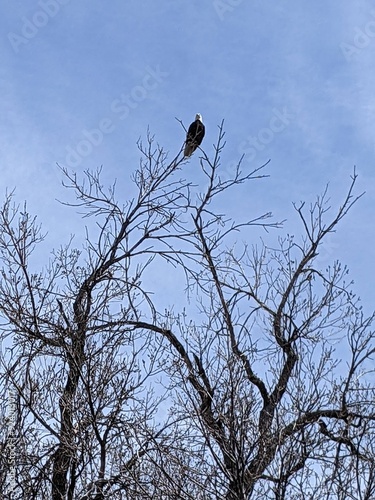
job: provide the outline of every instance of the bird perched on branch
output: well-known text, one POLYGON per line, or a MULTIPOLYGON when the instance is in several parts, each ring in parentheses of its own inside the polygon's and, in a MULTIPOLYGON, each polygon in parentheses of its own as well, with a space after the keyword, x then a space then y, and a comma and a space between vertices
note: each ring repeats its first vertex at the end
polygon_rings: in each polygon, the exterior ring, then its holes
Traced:
POLYGON ((205 127, 202 121, 202 116, 198 113, 195 118, 195 120, 190 126, 188 130, 185 144, 184 155, 186 157, 190 157, 192 154, 198 147, 201 143, 204 137, 205 133, 205 127))

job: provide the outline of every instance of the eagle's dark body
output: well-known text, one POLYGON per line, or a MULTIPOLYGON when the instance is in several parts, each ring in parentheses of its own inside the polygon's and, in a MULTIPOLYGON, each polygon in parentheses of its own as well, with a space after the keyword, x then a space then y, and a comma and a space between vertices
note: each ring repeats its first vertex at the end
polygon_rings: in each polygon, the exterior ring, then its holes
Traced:
POLYGON ((202 118, 200 114, 197 114, 194 122, 190 126, 188 130, 185 144, 184 155, 186 157, 190 157, 192 154, 201 144, 205 134, 205 127, 202 122, 202 118))

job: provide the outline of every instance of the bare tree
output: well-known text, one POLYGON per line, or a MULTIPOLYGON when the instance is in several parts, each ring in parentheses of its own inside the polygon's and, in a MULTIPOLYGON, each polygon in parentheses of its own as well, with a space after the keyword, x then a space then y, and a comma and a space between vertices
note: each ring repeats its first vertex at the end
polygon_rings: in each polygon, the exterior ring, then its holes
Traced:
MULTIPOLYGON (((141 286, 141 277, 160 251, 154 246, 169 236, 178 221, 174 213, 186 205, 188 186, 182 181, 173 179, 173 174, 182 160, 177 158, 167 165, 163 152, 153 146, 153 139, 148 137, 147 151, 139 144, 144 157, 133 178, 138 190, 137 197, 123 205, 116 204, 112 187, 106 193, 100 184, 99 173, 86 172, 86 180, 80 183, 75 175, 63 170, 67 187, 75 190, 77 204, 87 217, 94 217, 98 230, 94 240, 87 233, 85 249, 73 249, 72 242, 55 251, 50 262, 39 272, 34 272, 31 260, 34 248, 45 239, 34 218, 14 204, 12 195, 8 196, 2 208, 0 246, 2 265, 0 309, 3 320, 2 334, 4 341, 12 342, 13 348, 2 357, 4 406, 6 406, 6 388, 10 387, 18 393, 21 443, 17 451, 17 482, 11 498, 79 498, 104 498, 121 479, 120 471, 134 463, 134 456, 142 455, 150 440, 161 433, 152 422, 163 394, 155 392, 148 382, 160 372, 160 359, 157 351, 144 355, 149 344, 147 335, 130 330, 126 322, 137 316, 139 307, 150 317, 154 316, 152 303, 141 286)), ((5 486, 9 472, 5 466, 2 472, 2 481, 5 486)))
POLYGON ((318 254, 323 242, 359 198, 354 196, 355 172, 343 203, 330 218, 326 191, 307 210, 304 203, 295 207, 305 233, 300 241, 290 236, 279 240, 279 247, 271 250, 265 245, 249 249, 247 245, 239 252, 225 247, 223 240, 239 226, 229 224, 217 230, 223 218, 211 210, 209 203, 226 188, 217 173, 218 164, 205 157, 202 161, 208 180, 208 188, 193 210, 193 222, 196 229, 194 247, 201 257, 199 266, 184 262, 192 294, 196 294, 205 322, 199 327, 182 326, 181 318, 176 318, 174 326, 134 324, 140 328, 147 328, 161 335, 174 349, 179 361, 179 369, 175 371, 176 360, 170 367, 172 381, 179 376, 180 386, 176 391, 176 406, 181 412, 181 400, 186 399, 185 414, 189 415, 199 437, 197 441, 206 446, 206 466, 216 464, 210 483, 201 486, 207 498, 245 499, 266 497, 278 499, 353 498, 370 499, 375 493, 374 423, 375 419, 374 390, 369 374, 373 374, 374 336, 372 328, 373 316, 366 318, 345 277, 348 270, 336 261, 324 271, 318 267, 318 254))
POLYGON ((290 236, 280 239, 278 248, 270 249, 265 245, 241 248, 238 252, 225 246, 225 239, 241 227, 242 231, 257 223, 265 224, 263 217, 238 225, 226 220, 212 209, 215 199, 239 181, 222 182, 219 173, 219 155, 211 161, 205 154, 200 162, 207 179, 207 190, 190 206, 195 238, 189 240, 192 250, 185 253, 182 264, 188 277, 189 289, 205 319, 202 325, 184 323, 183 316, 161 318, 157 324, 134 321, 134 327, 154 331, 175 351, 169 369, 178 412, 190 421, 195 443, 201 462, 200 470, 211 470, 210 478, 192 470, 193 483, 199 482, 205 498, 245 499, 250 498, 371 498, 374 494, 374 388, 370 383, 374 351, 373 315, 366 317, 346 280, 347 270, 337 261, 323 271, 319 266, 319 251, 326 237, 332 232, 358 199, 353 193, 356 177, 355 171, 344 202, 329 219, 327 190, 307 209, 304 203, 294 207, 302 223, 303 235, 300 241, 290 236))
MULTIPOLYGON (((268 214, 253 215, 243 222, 234 222, 218 208, 239 189, 239 185, 264 177, 263 166, 243 175, 240 161, 231 179, 222 180, 219 161, 225 143, 222 123, 212 157, 200 149, 200 164, 207 183, 197 188, 186 181, 181 171, 186 161, 180 153, 171 161, 149 135, 146 144, 139 143, 141 163, 133 178, 137 193, 133 199, 119 203, 113 186, 106 191, 100 180, 100 172, 86 172, 84 180, 64 169, 65 186, 75 192, 75 204, 87 219, 85 247, 76 250, 72 241, 54 252, 48 264, 36 272, 32 257, 44 237, 35 219, 14 204, 12 194, 7 197, 1 213, 1 255, 0 306, 3 342, 1 396, 6 408, 9 389, 17 396, 16 425, 3 424, 1 486, 9 491, 12 461, 11 449, 17 441, 15 464, 17 475, 11 498, 96 499, 258 499, 371 499, 375 493, 374 389, 370 383, 374 351, 373 316, 366 318, 346 279, 347 271, 338 261, 322 270, 318 251, 359 197, 354 195, 355 171, 347 194, 337 211, 329 210, 327 190, 309 208, 303 203, 294 207, 302 225, 302 238, 281 237, 274 249, 258 238, 255 228, 281 228, 268 214), (160 262, 170 263, 176 279, 176 292, 189 297, 184 311, 160 310, 144 283, 149 275, 157 276, 160 262)), ((160 287, 152 292, 162 293, 163 278, 159 275, 160 287)))

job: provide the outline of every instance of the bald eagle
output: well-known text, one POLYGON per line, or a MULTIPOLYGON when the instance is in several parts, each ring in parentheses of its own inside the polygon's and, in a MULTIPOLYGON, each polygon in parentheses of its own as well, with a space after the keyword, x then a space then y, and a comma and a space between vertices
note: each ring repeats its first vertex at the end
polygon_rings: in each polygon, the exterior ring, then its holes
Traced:
POLYGON ((192 154, 198 147, 201 143, 204 137, 205 133, 205 127, 202 121, 202 116, 198 113, 195 118, 195 120, 190 126, 188 130, 185 144, 184 155, 186 157, 190 157, 192 154))

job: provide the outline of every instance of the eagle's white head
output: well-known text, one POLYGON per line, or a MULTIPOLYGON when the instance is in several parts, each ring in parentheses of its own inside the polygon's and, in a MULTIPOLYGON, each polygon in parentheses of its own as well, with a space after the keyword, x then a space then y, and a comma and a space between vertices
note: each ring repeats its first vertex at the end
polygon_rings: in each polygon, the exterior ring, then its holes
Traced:
POLYGON ((197 113, 195 119, 196 120, 202 121, 202 115, 199 113, 197 113))

